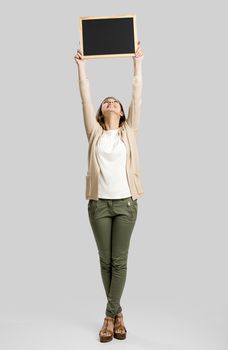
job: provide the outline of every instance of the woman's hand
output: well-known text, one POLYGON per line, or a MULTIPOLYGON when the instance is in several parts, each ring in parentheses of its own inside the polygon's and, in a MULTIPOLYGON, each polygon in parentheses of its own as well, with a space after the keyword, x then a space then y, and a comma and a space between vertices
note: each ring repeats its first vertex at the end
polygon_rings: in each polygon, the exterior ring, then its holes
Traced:
POLYGON ((80 65, 85 62, 85 58, 84 58, 80 49, 77 49, 77 52, 75 56, 74 57, 75 60, 78 65, 80 65))
POLYGON ((135 55, 134 57, 133 55, 133 61, 135 62, 139 62, 139 61, 141 62, 143 60, 144 56, 143 52, 140 46, 140 41, 138 41, 137 49, 135 55))
POLYGON ((74 57, 75 60, 77 64, 78 70, 78 75, 79 81, 82 80, 87 79, 86 70, 85 62, 85 58, 84 58, 80 49, 77 49, 77 52, 75 56, 74 57))

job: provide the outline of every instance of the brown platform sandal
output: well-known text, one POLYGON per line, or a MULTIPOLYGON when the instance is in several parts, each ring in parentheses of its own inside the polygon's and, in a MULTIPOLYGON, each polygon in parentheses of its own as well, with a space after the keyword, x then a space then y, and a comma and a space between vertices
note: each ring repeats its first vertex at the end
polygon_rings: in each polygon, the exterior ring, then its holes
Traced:
POLYGON ((104 323, 99 333, 100 341, 101 342, 108 342, 112 340, 113 338, 113 332, 110 327, 110 323, 112 323, 114 329, 114 323, 115 319, 111 317, 106 316, 104 319, 104 323), (107 334, 104 334, 105 333, 107 334))
POLYGON ((115 316, 114 331, 114 338, 121 340, 125 339, 126 337, 127 330, 125 326, 123 325, 122 324, 123 318, 123 314, 118 314, 115 316))

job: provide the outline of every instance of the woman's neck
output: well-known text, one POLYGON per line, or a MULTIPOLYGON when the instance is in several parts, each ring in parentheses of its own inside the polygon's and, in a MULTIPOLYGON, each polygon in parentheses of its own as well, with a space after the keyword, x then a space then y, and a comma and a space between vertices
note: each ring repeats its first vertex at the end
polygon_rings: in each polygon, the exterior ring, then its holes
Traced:
POLYGON ((110 114, 109 116, 105 118, 105 123, 104 121, 105 127, 106 130, 114 129, 118 129, 119 127, 119 118, 117 121, 117 117, 116 114, 110 114))

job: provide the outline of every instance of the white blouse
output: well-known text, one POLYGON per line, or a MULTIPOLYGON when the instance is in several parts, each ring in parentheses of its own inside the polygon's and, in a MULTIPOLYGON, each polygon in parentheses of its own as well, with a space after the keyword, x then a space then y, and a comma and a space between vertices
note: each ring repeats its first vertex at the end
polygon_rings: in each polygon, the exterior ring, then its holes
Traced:
POLYGON ((103 134, 100 138, 97 145, 96 150, 96 154, 100 170, 98 193, 98 198, 117 199, 130 197, 131 194, 128 183, 126 169, 126 148, 124 143, 121 139, 121 137, 118 133, 118 129, 112 129, 110 130, 104 130, 103 134))

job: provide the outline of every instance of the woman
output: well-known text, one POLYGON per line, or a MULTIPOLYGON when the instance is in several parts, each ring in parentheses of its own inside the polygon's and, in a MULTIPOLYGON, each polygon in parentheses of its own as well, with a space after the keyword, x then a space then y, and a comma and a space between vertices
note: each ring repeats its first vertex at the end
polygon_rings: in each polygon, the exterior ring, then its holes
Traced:
POLYGON ((88 199, 88 215, 97 246, 99 255, 101 275, 107 299, 106 313, 102 327, 99 333, 100 341, 105 342, 112 340, 113 336, 118 339, 125 339, 127 330, 124 324, 120 300, 125 284, 127 269, 127 259, 131 235, 136 221, 138 206, 137 200, 143 193, 141 181, 137 143, 137 137, 139 125, 141 101, 142 79, 141 64, 144 56, 139 41, 137 49, 133 57, 134 69, 132 98, 126 118, 121 102, 113 96, 106 97, 102 102, 97 112, 95 112, 91 101, 89 83, 85 69, 85 61, 79 48, 75 57, 78 69, 79 86, 82 103, 84 123, 89 145, 88 150, 88 169, 86 179, 86 199, 88 199))

